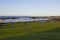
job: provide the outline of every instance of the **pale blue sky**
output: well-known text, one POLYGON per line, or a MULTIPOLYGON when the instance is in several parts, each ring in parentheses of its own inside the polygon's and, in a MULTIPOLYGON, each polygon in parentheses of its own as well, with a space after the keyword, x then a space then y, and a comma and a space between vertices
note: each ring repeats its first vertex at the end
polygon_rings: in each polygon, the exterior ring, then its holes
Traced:
POLYGON ((10 15, 23 16, 44 16, 49 15, 47 16, 52 15, 59 15, 60 17, 60 0, 0 0, 0 15, 10 15))

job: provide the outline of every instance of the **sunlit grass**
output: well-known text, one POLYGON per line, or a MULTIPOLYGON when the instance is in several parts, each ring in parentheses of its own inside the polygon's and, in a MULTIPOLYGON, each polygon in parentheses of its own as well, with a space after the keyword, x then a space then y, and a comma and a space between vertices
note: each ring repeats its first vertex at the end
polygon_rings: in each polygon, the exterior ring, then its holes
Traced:
POLYGON ((14 24, 8 23, 8 28, 6 28, 0 29, 0 39, 9 37, 18 36, 30 34, 32 33, 45 31, 54 29, 60 27, 60 22, 29 22, 25 23, 12 23, 14 24))

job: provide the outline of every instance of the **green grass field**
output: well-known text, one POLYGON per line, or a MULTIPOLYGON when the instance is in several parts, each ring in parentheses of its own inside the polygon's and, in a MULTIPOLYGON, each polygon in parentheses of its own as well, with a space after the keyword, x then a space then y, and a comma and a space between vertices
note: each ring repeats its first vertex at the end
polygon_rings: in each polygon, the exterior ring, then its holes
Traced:
POLYGON ((0 26, 0 39, 3 40, 60 40, 60 22, 28 22, 26 23, 11 23, 13 24, 9 23, 8 22, 8 26, 0 26))

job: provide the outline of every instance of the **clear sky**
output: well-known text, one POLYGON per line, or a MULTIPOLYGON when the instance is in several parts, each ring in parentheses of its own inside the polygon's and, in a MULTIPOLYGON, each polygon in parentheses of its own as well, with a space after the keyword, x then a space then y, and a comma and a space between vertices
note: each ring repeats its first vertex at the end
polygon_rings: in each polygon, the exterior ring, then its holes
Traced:
POLYGON ((15 16, 13 15, 18 16, 47 16, 51 15, 49 16, 53 15, 58 16, 56 15, 60 16, 60 0, 0 0, 0 13, 1 17, 3 15, 8 15, 6 16, 10 15, 8 16, 12 15, 15 16))

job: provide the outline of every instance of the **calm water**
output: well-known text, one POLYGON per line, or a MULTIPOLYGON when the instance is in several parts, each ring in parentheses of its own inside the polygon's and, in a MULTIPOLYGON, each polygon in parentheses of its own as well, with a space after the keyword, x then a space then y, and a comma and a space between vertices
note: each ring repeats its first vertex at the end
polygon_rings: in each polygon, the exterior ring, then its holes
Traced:
POLYGON ((7 19, 3 21, 6 22, 23 22, 34 21, 40 21, 47 20, 51 20, 49 19, 7 19))

